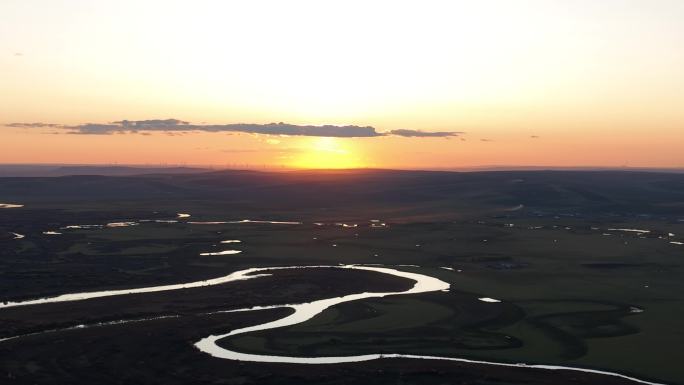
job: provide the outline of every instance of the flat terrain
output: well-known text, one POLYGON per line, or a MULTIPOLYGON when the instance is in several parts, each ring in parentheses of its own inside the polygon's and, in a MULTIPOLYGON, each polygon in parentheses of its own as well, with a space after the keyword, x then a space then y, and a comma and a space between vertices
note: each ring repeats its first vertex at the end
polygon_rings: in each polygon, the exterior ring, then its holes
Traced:
MULTIPOLYGON (((207 280, 250 267, 376 264, 435 277, 451 284, 450 291, 360 300, 332 307, 307 322, 279 329, 249 333, 220 341, 220 345, 242 352, 287 356, 336 356, 389 353, 458 357, 508 363, 522 362, 599 369, 670 384, 684 384, 680 357, 684 339, 684 270, 684 174, 633 172, 528 171, 465 173, 363 170, 273 173, 242 171, 118 176, 0 177, 0 202, 24 206, 0 209, 0 301, 17 301, 70 293, 145 287, 207 280), (227 250, 241 251, 230 255, 200 255, 227 250), (239 222, 244 219, 287 223, 239 222), (481 302, 485 296, 502 302, 481 302)), ((388 359, 360 363, 325 365, 268 364, 232 361, 211 357, 192 346, 203 337, 280 318, 290 313, 286 308, 233 313, 219 311, 255 306, 305 302, 356 293, 408 290, 414 282, 374 272, 320 268, 273 271, 271 276, 199 288, 0 309, 0 338, 22 336, 0 342, 0 383, 21 384, 344 384, 348 383, 413 384, 626 384, 633 382, 603 375, 420 360, 388 359)))

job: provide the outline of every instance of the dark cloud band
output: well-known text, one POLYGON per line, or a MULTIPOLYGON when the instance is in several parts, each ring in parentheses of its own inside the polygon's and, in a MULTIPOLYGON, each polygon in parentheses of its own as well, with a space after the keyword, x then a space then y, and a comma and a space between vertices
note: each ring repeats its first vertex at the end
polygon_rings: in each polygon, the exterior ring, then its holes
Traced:
POLYGON ((461 132, 429 132, 404 129, 394 130, 387 133, 379 132, 372 126, 366 126, 346 125, 342 126, 332 125, 297 125, 284 123, 254 124, 244 123, 217 125, 199 125, 175 119, 156 119, 135 121, 124 120, 103 124, 89 123, 73 126, 43 123, 10 123, 5 126, 24 128, 59 128, 64 129, 73 134, 96 135, 104 135, 116 133, 131 133, 155 131, 172 132, 202 131, 207 132, 234 132, 270 135, 307 136, 324 137, 358 138, 388 136, 417 137, 445 137, 458 136, 461 132))

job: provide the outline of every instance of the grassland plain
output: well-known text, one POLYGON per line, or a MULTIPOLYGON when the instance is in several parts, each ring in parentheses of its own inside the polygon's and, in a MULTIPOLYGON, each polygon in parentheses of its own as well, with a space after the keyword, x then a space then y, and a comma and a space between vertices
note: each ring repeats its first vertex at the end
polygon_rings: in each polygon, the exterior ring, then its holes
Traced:
MULTIPOLYGON (((119 177, 0 178, 0 201, 22 203, 25 207, 0 210, 0 234, 21 233, 26 238, 0 237, 0 302, 84 291, 141 287, 209 279, 248 267, 301 265, 384 264, 433 276, 451 283, 451 291, 339 304, 303 324, 226 339, 220 343, 244 351, 285 355, 347 355, 388 352, 475 358, 509 362, 533 362, 604 369, 674 384, 684 383, 684 376, 678 359, 684 336, 680 321, 684 312, 682 269, 684 224, 684 176, 678 174, 525 172, 460 174, 368 171, 363 172, 281 175, 254 173, 221 173, 119 177), (245 219, 303 222, 298 224, 238 223, 198 224, 189 222, 230 222, 245 219), (229 249, 240 249, 241 254, 203 257, 200 253, 229 249), (499 299, 500 303, 479 302, 481 296, 499 299), (135 222, 131 226, 107 227, 117 222, 135 222), (220 244, 225 239, 241 240, 239 244, 220 244)), ((334 377, 350 384, 372 373, 379 383, 547 383, 553 374, 431 362, 382 362, 336 365, 329 369, 227 362, 207 357, 192 349, 192 343, 203 336, 280 317, 283 310, 206 316, 208 312, 249 306, 296 302, 363 291, 406 288, 406 280, 360 272, 283 271, 268 278, 190 290, 0 310, 0 338, 83 324, 173 315, 178 317, 41 334, 0 343, 0 369, 14 383, 180 383, 192 377, 203 383, 336 383, 334 377)), ((571 383, 622 383, 613 378, 573 375, 561 380, 571 383)))

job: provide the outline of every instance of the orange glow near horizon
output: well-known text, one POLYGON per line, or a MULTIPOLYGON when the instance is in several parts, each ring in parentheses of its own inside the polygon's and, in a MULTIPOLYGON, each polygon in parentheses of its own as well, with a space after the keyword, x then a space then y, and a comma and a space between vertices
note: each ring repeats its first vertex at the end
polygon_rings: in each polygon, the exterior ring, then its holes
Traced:
POLYGON ((500 134, 491 139, 465 133, 462 138, 414 138, 386 137, 349 139, 305 137, 271 137, 263 135, 211 133, 194 133, 171 135, 166 133, 94 135, 50 134, 50 130, 39 132, 26 129, 8 129, 3 132, 0 163, 126 164, 149 165, 199 165, 225 167, 328 168, 462 168, 484 166, 501 166, 620 167, 677 167, 682 165, 682 137, 678 133, 647 137, 637 141, 629 136, 619 136, 615 132, 587 133, 591 139, 572 133, 540 136, 536 138, 520 134, 500 134))

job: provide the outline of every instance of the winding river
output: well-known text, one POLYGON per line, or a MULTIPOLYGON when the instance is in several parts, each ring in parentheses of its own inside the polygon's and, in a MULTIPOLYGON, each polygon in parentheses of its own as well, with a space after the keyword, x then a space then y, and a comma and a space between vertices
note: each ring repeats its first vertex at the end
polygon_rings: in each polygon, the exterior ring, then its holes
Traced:
POLYGON ((21 208, 25 206, 21 204, 2 203, 0 203, 0 209, 6 209, 17 208, 21 208))
MULTIPOLYGON (((251 354, 230 350, 216 344, 221 339, 251 332, 286 327, 307 321, 331 307, 343 303, 365 299, 399 295, 407 295, 448 290, 450 285, 442 280, 422 274, 407 272, 385 267, 362 265, 340 265, 338 266, 302 266, 251 268, 235 272, 225 276, 212 279, 181 284, 175 284, 133 289, 113 290, 67 294, 52 297, 23 301, 0 303, 0 309, 5 308, 53 303, 85 300, 113 296, 176 290, 216 285, 271 275, 269 271, 289 269, 332 268, 373 271, 415 281, 414 286, 409 290, 398 292, 366 292, 324 299, 305 303, 262 306, 223 311, 219 313, 240 312, 281 308, 290 308, 295 311, 289 315, 274 321, 233 330, 225 334, 211 335, 202 339, 194 344, 197 349, 214 357, 231 360, 257 362, 301 364, 323 364, 346 363, 395 358, 449 361, 501 367, 519 367, 543 370, 580 372, 610 376, 642 384, 659 385, 663 384, 644 380, 613 372, 591 369, 551 365, 543 365, 519 363, 506 363, 450 357, 403 354, 370 354, 350 356, 326 357, 299 357, 251 354)), ((77 326, 63 330, 70 330, 130 322, 132 321, 116 321, 114 322, 77 326)), ((0 339, 0 342, 22 337, 22 335, 0 339)), ((138 323, 146 320, 134 320, 138 323)))

